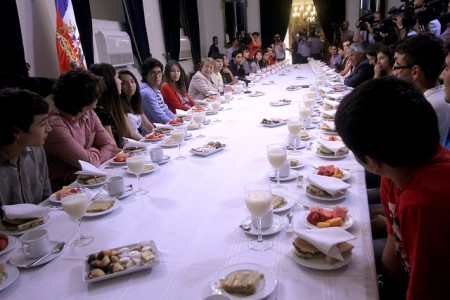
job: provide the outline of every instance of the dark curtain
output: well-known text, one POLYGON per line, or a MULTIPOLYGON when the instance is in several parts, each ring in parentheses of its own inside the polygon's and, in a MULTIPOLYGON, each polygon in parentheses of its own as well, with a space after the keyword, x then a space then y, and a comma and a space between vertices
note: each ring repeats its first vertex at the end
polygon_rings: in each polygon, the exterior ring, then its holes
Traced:
POLYGON ((82 46, 86 62, 86 67, 88 67, 94 63, 94 52, 93 37, 92 20, 90 7, 89 0, 73 0, 72 3, 73 8, 82 46))
POLYGON ((179 59, 180 49, 180 0, 159 0, 162 23, 163 31, 165 47, 166 51, 166 60, 171 60, 169 59, 177 60, 179 59))
POLYGON ((0 48, 0 73, 0 87, 12 86, 16 86, 19 78, 28 77, 28 71, 27 71, 23 44, 19 17, 15 0, 2 0, 0 3, 0 37, 3 45, 0 48))
MULTIPOLYGON (((281 37, 281 40, 284 40, 289 23, 290 16, 292 4, 292 0, 260 0, 260 8, 261 30, 261 39, 263 47, 267 47, 269 45, 273 43, 273 38, 275 33, 279 33, 281 37)), ((333 3, 334 1, 328 1, 333 3)))
POLYGON ((229 38, 229 41, 236 37, 235 15, 235 7, 234 2, 226 2, 224 3, 225 17, 225 31, 229 38))
POLYGON ((331 1, 327 0, 313 0, 317 13, 319 21, 326 38, 329 42, 333 42, 333 31, 334 33, 333 23, 340 23, 345 20, 345 16, 346 0, 335 0, 331 1))
POLYGON ((198 14, 197 0, 181 0, 181 5, 184 23, 183 26, 186 35, 189 37, 191 45, 191 50, 193 62, 196 68, 200 62, 201 58, 200 35, 199 29, 198 14))
POLYGON ((236 20, 237 30, 240 34, 242 31, 246 31, 246 15, 245 17, 246 11, 246 3, 242 2, 237 2, 236 5, 236 20))
POLYGON ((145 24, 144 10, 142 0, 123 0, 124 11, 128 26, 128 32, 130 36, 132 42, 133 50, 134 55, 136 56, 140 64, 147 58, 151 57, 151 54, 149 44, 148 37, 146 29, 145 24))

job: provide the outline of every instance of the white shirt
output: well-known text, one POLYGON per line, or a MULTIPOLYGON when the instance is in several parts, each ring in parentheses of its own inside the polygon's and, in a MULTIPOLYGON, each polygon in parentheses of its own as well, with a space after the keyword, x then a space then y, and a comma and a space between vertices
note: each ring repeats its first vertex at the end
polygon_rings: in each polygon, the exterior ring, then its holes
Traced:
POLYGON ((425 91, 424 95, 429 102, 430 102, 434 109, 436 113, 438 121, 440 138, 441 142, 444 146, 450 126, 450 104, 446 103, 444 99, 444 85, 438 86, 425 91))

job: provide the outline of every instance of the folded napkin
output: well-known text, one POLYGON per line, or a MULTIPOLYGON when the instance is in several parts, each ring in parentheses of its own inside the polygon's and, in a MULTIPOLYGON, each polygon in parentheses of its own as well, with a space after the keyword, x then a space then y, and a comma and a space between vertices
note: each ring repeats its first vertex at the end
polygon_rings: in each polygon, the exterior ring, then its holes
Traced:
POLYGON ((179 117, 184 117, 189 115, 186 111, 178 109, 176 109, 176 116, 179 117))
POLYGON ((336 101, 332 100, 324 99, 323 102, 331 106, 335 109, 339 106, 340 103, 336 101))
POLYGON ((6 217, 11 220, 16 219, 33 219, 41 217, 48 215, 49 211, 49 207, 45 207, 33 204, 24 203, 26 204, 4 205, 2 208, 6 217))
POLYGON ((318 138, 317 143, 320 145, 334 152, 335 154, 341 150, 347 150, 347 148, 343 142, 341 141, 331 141, 319 139, 318 138))
POLYGON ((154 125, 156 128, 169 129, 173 129, 173 126, 171 125, 158 123, 154 123, 154 125))
MULTIPOLYGON (((329 116, 332 118, 334 118, 335 114, 336 114, 336 110, 334 109, 330 110, 320 109, 320 112, 329 116)), ((334 122, 329 122, 332 123, 334 124, 334 122)), ((335 130, 334 128, 333 130, 335 130)))
POLYGON ((328 93, 324 96, 326 96, 326 98, 330 99, 339 100, 343 98, 344 96, 344 94, 342 93, 328 93))
POLYGON ((344 190, 350 187, 351 186, 340 179, 333 177, 323 176, 315 174, 310 175, 306 178, 308 182, 324 190, 330 194, 332 195, 342 190, 344 190))
POLYGON ((340 261, 345 261, 337 247, 338 243, 344 242, 356 239, 356 237, 345 230, 341 228, 337 227, 329 227, 331 228, 311 229, 303 230, 294 232, 299 237, 305 240, 327 255, 332 257, 340 261))
POLYGON ((81 167, 82 170, 75 172, 75 174, 83 175, 100 176, 106 176, 107 174, 106 172, 102 171, 93 165, 87 162, 80 160, 77 161, 80 163, 81 167))
POLYGON ((149 143, 144 142, 140 142, 132 139, 123 137, 124 143, 124 147, 145 147, 149 146, 149 143))
POLYGON ((335 123, 333 122, 327 121, 322 122, 327 125, 332 131, 336 131, 335 123))

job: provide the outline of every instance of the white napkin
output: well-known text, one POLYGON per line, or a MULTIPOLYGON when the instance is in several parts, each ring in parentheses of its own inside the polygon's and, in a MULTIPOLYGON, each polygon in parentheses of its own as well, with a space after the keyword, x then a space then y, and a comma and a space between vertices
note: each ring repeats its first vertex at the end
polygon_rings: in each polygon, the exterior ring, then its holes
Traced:
POLYGON ((337 101, 326 99, 324 99, 323 102, 331 106, 335 109, 339 106, 340 103, 337 101))
POLYGON ((176 116, 179 117, 184 117, 189 115, 186 111, 178 109, 176 109, 176 116))
MULTIPOLYGON (((320 109, 320 112, 331 117, 332 118, 334 118, 337 110, 330 110, 320 109)), ((334 124, 334 122, 329 122, 332 123, 334 124)), ((335 130, 334 128, 333 130, 335 130)))
POLYGON ((106 176, 107 174, 106 172, 102 171, 93 165, 87 162, 80 160, 77 161, 80 163, 82 170, 75 172, 75 174, 83 175, 102 176, 106 176))
POLYGON ((4 210, 5 216, 9 219, 33 219, 41 217, 48 215, 49 211, 49 207, 37 206, 39 205, 25 203, 25 204, 6 205, 2 206, 3 212, 4 210))
POLYGON ((169 129, 173 129, 173 126, 171 125, 164 124, 158 123, 154 123, 154 125, 156 128, 169 129))
POLYGON ((340 261, 345 261, 341 254, 336 245, 339 243, 344 242, 351 240, 356 239, 356 237, 345 230, 341 228, 337 227, 329 227, 331 228, 311 229, 304 230, 298 231, 294 231, 296 235, 305 240, 327 255, 332 257, 340 261))
POLYGON ((124 143, 124 147, 145 147, 149 146, 149 143, 144 142, 140 142, 132 139, 123 137, 124 143))
POLYGON ((326 98, 330 99, 339 100, 343 98, 344 96, 344 94, 340 93, 328 93, 324 96, 326 96, 326 98))
POLYGON ((335 124, 334 122, 326 121, 322 122, 327 125, 332 131, 336 131, 335 124))
POLYGON ((344 190, 350 187, 351 186, 340 179, 333 177, 323 176, 315 174, 311 174, 311 175, 307 177, 307 181, 312 184, 320 188, 333 195, 339 191, 344 190))
POLYGON ((330 141, 318 139, 317 142, 320 145, 334 152, 335 154, 341 150, 347 151, 346 150, 348 149, 342 141, 330 141))

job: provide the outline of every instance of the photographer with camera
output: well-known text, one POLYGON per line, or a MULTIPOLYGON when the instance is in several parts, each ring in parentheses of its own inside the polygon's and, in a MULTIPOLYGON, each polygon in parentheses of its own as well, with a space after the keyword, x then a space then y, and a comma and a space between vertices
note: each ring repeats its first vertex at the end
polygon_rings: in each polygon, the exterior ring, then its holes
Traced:
POLYGON ((356 27, 354 38, 354 42, 364 42, 369 43, 378 42, 382 41, 383 37, 380 34, 381 16, 379 12, 375 12, 373 13, 369 11, 363 14, 358 21, 356 27))
POLYGON ((273 50, 274 48, 275 54, 275 59, 277 62, 286 60, 285 59, 285 55, 286 47, 283 41, 281 41, 280 33, 279 35, 278 33, 274 35, 274 42, 272 45, 273 50))
POLYGON ((303 64, 308 63, 307 58, 311 56, 311 43, 307 37, 307 33, 305 29, 301 29, 296 39, 297 46, 296 59, 297 64, 298 63, 303 64))
POLYGON ((353 41, 354 36, 354 32, 350 30, 349 29, 349 22, 346 20, 341 23, 342 24, 337 24, 333 23, 334 30, 334 34, 333 38, 334 44, 338 45, 346 41, 353 41))

